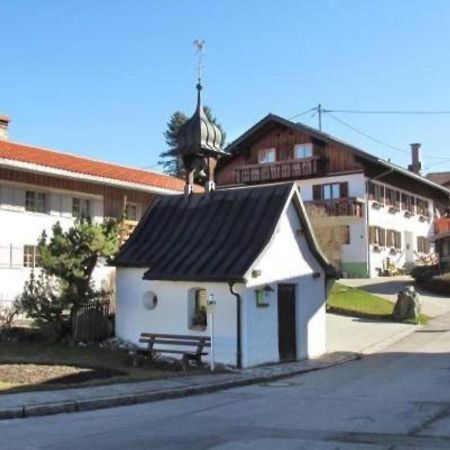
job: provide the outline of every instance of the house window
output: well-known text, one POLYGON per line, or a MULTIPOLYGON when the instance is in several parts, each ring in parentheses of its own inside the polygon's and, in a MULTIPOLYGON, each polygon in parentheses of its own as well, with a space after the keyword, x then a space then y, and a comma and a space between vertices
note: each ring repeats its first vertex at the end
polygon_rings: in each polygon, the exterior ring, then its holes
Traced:
POLYGON ((40 257, 39 253, 38 248, 37 246, 29 245, 24 245, 23 254, 23 267, 32 268, 39 267, 40 265, 40 257))
POLYGON ((348 198, 348 182, 344 182, 342 183, 337 183, 318 185, 313 185, 313 200, 330 200, 342 198, 348 198))
POLYGON ((198 329, 202 330, 206 329, 207 325, 207 310, 208 294, 206 289, 198 288, 194 288, 189 291, 188 299, 189 303, 188 308, 189 313, 188 322, 189 328, 194 329, 198 329))
POLYGON ((72 200, 72 216, 78 218, 89 218, 90 216, 90 201, 87 199, 74 197, 72 200))
POLYGON ((386 244, 386 230, 380 227, 375 226, 371 226, 370 228, 369 226, 369 243, 373 245, 378 245, 384 247, 386 244))
POLYGON ((370 182, 369 187, 369 198, 378 202, 379 203, 384 203, 384 186, 382 185, 370 182))
POLYGON ((430 243, 426 237, 418 236, 417 239, 417 251, 420 253, 429 253, 430 251, 430 243))
POLYGON ((29 191, 27 189, 25 197, 25 210, 31 212, 46 213, 46 194, 41 192, 29 191))
POLYGON ((313 155, 313 148, 311 143, 307 143, 305 144, 301 144, 295 145, 294 150, 294 158, 296 159, 300 159, 311 158, 313 155))
POLYGON ((350 244, 350 226, 346 225, 342 226, 340 226, 341 241, 343 245, 347 245, 350 244))
POLYGON ((270 148, 272 149, 268 149, 260 150, 258 152, 258 163, 263 164, 265 164, 274 163, 276 159, 276 152, 275 148, 270 148))
POLYGON ((386 232, 386 239, 387 247, 389 247, 394 248, 398 250, 401 249, 402 240, 401 237, 401 232, 390 229, 389 228, 386 232))
POLYGON ((125 213, 126 219, 134 221, 138 221, 139 219, 139 208, 138 204, 134 203, 127 203, 125 209, 125 213))

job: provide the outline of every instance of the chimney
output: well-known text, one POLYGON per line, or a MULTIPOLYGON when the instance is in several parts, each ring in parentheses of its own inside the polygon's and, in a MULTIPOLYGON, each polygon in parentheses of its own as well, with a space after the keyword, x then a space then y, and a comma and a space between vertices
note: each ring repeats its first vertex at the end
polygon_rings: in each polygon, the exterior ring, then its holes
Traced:
POLYGON ((0 114, 0 140, 8 140, 8 128, 10 120, 6 115, 0 114))
POLYGON ((410 143, 411 149, 412 163, 408 166, 408 170, 416 174, 420 174, 421 172, 422 164, 421 166, 420 155, 420 150, 421 144, 419 143, 412 143, 411 145, 410 143))

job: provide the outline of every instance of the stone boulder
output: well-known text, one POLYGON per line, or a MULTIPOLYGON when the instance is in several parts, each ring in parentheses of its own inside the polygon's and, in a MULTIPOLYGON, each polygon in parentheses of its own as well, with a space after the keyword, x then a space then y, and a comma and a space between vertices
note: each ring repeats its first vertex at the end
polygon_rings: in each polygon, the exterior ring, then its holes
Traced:
POLYGON ((413 286, 409 286, 398 292, 397 301, 394 308, 393 312, 393 316, 395 320, 402 321, 412 319, 418 319, 421 311, 421 307, 420 296, 416 291, 413 286))

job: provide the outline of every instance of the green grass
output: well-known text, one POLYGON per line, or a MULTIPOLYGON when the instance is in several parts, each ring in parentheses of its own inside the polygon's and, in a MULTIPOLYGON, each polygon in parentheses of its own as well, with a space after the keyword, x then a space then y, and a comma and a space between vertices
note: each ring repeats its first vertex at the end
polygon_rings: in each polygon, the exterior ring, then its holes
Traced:
POLYGON ((47 385, 18 384, 13 380, 0 380, 0 393, 26 390, 55 389, 91 385, 108 384, 118 382, 140 381, 177 376, 181 376, 195 372, 200 373, 205 369, 199 368, 190 368, 188 372, 182 372, 180 367, 162 363, 146 364, 141 367, 132 367, 131 358, 126 351, 105 349, 96 347, 69 346, 60 344, 51 344, 40 342, 0 342, 0 364, 12 364, 21 363, 74 366, 86 368, 109 369, 120 371, 124 374, 115 375, 109 378, 91 380, 86 382, 67 385, 62 384, 57 380, 47 385))
MULTIPOLYGON (((339 283, 335 283, 331 291, 327 301, 328 311, 339 314, 357 317, 369 318, 379 320, 392 320, 392 315, 394 304, 389 301, 367 292, 361 289, 349 287, 343 285, 339 283)), ((421 314, 418 322, 410 321, 406 323, 415 323, 426 324, 428 319, 425 315, 421 314)))

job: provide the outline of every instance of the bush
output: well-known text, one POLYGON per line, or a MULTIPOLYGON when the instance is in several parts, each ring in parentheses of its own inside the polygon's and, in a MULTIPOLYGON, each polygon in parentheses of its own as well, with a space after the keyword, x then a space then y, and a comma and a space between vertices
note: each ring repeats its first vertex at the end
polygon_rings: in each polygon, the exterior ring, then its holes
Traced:
POLYGON ((0 341, 8 338, 9 336, 19 313, 14 305, 9 307, 0 306, 0 341))
POLYGON ((441 294, 450 296, 450 273, 443 275, 439 276, 435 276, 421 283, 421 287, 422 286, 431 291, 441 294))
POLYGON ((411 271, 411 275, 415 280, 417 282, 422 282, 426 281, 431 280, 434 276, 439 275, 440 271, 439 269, 439 265, 435 264, 437 265, 427 265, 415 266, 411 271))

